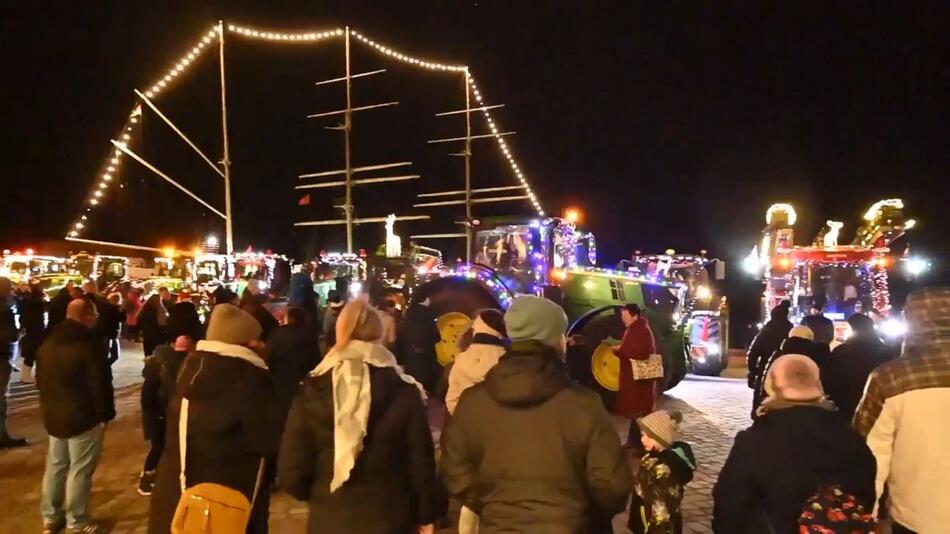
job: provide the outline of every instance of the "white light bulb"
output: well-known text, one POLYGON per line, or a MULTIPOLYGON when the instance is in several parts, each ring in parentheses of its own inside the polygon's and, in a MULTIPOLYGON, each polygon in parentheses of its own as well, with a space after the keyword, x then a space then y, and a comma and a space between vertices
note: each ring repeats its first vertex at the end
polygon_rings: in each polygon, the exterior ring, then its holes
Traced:
POLYGON ((98 200, 96 198, 92 198, 90 201, 90 204, 95 205, 99 204, 98 203, 98 200))
POLYGON ((99 184, 99 188, 102 189, 106 188, 108 184, 104 182, 102 182, 99 184))
POLYGON ((82 215, 81 218, 83 220, 87 220, 87 216, 86 215, 82 215))
POLYGON ((102 197, 102 192, 97 190, 94 194, 95 194, 96 197, 102 197))
POLYGON ((77 229, 81 229, 85 226, 80 222, 77 222, 76 224, 75 222, 75 228, 77 229))
POLYGON ((118 163, 118 159, 116 158, 112 158, 110 161, 111 163, 116 164, 118 163))
POLYGON ((70 236, 74 237, 78 236, 78 232, 74 230, 70 232, 70 236))

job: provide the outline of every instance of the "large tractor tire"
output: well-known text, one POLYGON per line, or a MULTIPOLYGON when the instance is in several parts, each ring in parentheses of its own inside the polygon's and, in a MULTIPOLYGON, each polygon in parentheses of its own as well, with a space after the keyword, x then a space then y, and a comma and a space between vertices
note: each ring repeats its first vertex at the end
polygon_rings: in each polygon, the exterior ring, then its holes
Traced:
MULTIPOLYGON (((579 341, 568 348, 567 361, 568 370, 572 377, 582 384, 598 392, 608 407, 613 406, 620 379, 620 362, 613 352, 611 346, 619 344, 624 334, 624 326, 619 315, 620 306, 612 305, 593 309, 582 316, 569 328, 568 335, 579 341)), ((686 374, 686 363, 682 356, 682 349, 677 350, 675 345, 681 338, 676 335, 662 335, 654 330, 654 335, 659 353, 663 356, 664 370, 662 390, 668 390, 678 384, 686 374)))
POLYGON ((479 310, 487 308, 502 309, 490 292, 477 281, 461 278, 447 277, 431 281, 419 287, 413 296, 414 301, 430 300, 429 306, 438 318, 437 324, 442 340, 435 346, 439 365, 446 366, 454 361, 455 355, 459 352, 458 341, 471 324, 471 319, 479 310))

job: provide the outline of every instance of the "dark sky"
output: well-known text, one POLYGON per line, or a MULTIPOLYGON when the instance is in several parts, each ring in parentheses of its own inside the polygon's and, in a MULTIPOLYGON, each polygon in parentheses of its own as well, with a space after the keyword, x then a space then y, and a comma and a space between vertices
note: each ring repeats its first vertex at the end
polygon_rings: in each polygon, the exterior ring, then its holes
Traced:
MULTIPOLYGON (((78 212, 115 134, 135 100, 131 88, 146 86, 217 19, 273 29, 326 29, 348 24, 385 43, 433 60, 470 64, 488 101, 507 105, 495 115, 504 128, 517 131, 511 146, 548 211, 558 214, 565 205, 580 205, 600 240, 601 258, 611 263, 636 249, 693 251, 704 247, 736 265, 763 225, 765 208, 774 201, 790 201, 800 209, 799 236, 808 240, 827 218, 845 221, 844 235, 850 239, 862 210, 881 197, 903 196, 910 214, 920 220, 915 249, 946 258, 950 227, 941 214, 950 203, 948 144, 948 11, 944 2, 659 2, 479 1, 384 2, 351 0, 339 2, 171 2, 50 3, 22 3, 2 14, 4 128, 0 163, 6 199, 0 241, 11 246, 60 235, 78 212)), ((294 219, 331 217, 334 193, 315 194, 309 210, 296 207, 296 174, 341 167, 340 137, 304 115, 343 107, 341 88, 311 86, 313 81, 342 74, 342 47, 339 41, 308 47, 229 40, 228 72, 237 245, 291 251, 339 243, 343 234, 293 231, 294 219)), ((461 122, 432 116, 463 105, 458 77, 417 71, 388 61, 364 47, 354 46, 354 71, 389 68, 385 75, 355 82, 355 104, 400 100, 398 109, 357 115, 355 126, 354 164, 410 160, 421 181, 357 191, 360 216, 409 213, 414 193, 460 187, 461 161, 445 155, 456 147, 425 145, 425 139, 460 135, 461 122)), ((91 219, 89 238, 187 245, 207 230, 220 230, 214 217, 131 161, 125 163, 116 188, 91 219)), ((216 58, 209 54, 156 101, 213 159, 220 156, 216 58)), ((219 181, 155 116, 148 116, 134 146, 171 175, 223 205, 219 181)), ((513 180, 491 140, 475 144, 476 185, 509 185, 513 180)), ((451 231, 454 212, 443 210, 427 225, 405 226, 413 231, 451 231)), ((379 227, 366 227, 358 234, 363 247, 383 237, 379 227)))

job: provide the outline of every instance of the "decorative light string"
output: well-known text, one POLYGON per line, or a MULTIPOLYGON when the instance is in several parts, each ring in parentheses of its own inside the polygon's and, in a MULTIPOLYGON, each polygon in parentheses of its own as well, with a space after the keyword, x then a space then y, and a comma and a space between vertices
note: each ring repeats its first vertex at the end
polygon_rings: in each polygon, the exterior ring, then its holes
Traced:
MULTIPOLYGON (((98 178, 86 200, 84 208, 79 218, 72 223, 67 231, 67 237, 78 238, 88 224, 88 217, 94 207, 98 206, 102 201, 110 185, 117 182, 118 171, 124 154, 120 149, 114 148, 101 168, 98 178)), ((184 53, 165 74, 150 86, 144 93, 150 99, 155 97, 169 87, 172 82, 189 68, 209 46, 217 40, 219 35, 219 26, 215 25, 198 40, 191 49, 184 53)), ((126 145, 130 144, 133 134, 141 124, 142 109, 140 104, 135 104, 116 139, 126 145)))
MULTIPOLYGON (((215 24, 156 81, 144 93, 148 99, 155 98, 171 86, 172 82, 192 66, 207 49, 221 37, 220 33, 223 29, 246 38, 287 43, 310 43, 343 36, 346 30, 339 28, 317 32, 284 32, 262 31, 254 28, 232 24, 225 26, 215 24)), ((434 71, 455 72, 468 72, 467 80, 478 105, 483 106, 483 98, 468 67, 464 65, 445 64, 411 56, 379 43, 358 31, 350 29, 350 35, 384 55, 407 64, 434 71)), ((117 149, 112 149, 99 175, 100 180, 95 183, 87 199, 80 217, 73 222, 67 231, 67 237, 78 237, 88 224, 88 213, 101 202, 110 184, 114 183, 124 153, 117 149)), ((514 158, 510 148, 499 132, 499 128, 488 109, 481 109, 482 113, 502 153, 508 162, 513 173, 524 188, 539 216, 546 216, 537 197, 514 158)), ((140 124, 142 110, 140 105, 135 105, 130 113, 117 140, 129 145, 133 134, 140 124)))

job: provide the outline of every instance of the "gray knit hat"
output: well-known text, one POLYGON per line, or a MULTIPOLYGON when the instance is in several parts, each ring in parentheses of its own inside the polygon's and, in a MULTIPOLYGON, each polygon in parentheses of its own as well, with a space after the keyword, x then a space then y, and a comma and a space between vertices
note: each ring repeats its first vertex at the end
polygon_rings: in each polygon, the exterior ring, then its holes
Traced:
POLYGON ((262 333, 261 324, 251 315, 231 304, 219 304, 213 308, 209 322, 206 336, 209 341, 215 341, 237 345, 246 345, 252 341, 259 340, 262 333))
POLYGON ((683 420, 680 412, 676 411, 657 410, 643 417, 637 419, 637 423, 643 433, 647 435, 656 441, 665 448, 669 448, 675 440, 677 436, 679 423, 683 420))
POLYGON ((560 347, 568 325, 567 317, 563 309, 557 304, 549 300, 534 296, 518 296, 513 302, 505 314, 504 320, 508 336, 512 342, 531 340, 536 340, 553 347, 560 347))

